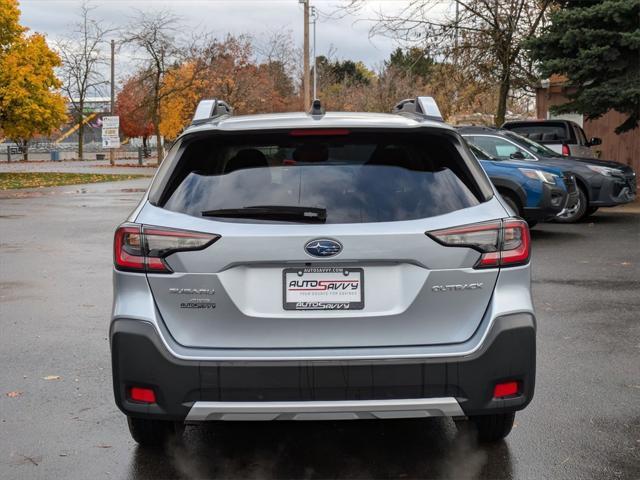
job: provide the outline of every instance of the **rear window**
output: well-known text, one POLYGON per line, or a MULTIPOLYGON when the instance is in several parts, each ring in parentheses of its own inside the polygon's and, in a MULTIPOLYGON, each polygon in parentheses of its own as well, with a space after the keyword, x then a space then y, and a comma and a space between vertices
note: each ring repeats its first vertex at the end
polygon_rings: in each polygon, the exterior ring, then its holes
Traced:
POLYGON ((440 215, 479 204, 483 194, 455 143, 455 136, 439 134, 350 132, 346 135, 320 136, 294 136, 286 133, 227 135, 212 135, 183 141, 179 151, 173 152, 174 168, 158 175, 150 195, 151 202, 166 209, 195 216, 205 216, 220 221, 249 222, 284 221, 239 215, 234 218, 217 217, 212 211, 258 207, 283 207, 321 209, 326 212, 322 222, 333 223, 384 222, 416 219, 440 215))
POLYGON ((542 122, 540 123, 512 124, 506 124, 504 128, 515 132, 525 137, 538 142, 560 142, 567 141, 571 138, 565 123, 542 122))

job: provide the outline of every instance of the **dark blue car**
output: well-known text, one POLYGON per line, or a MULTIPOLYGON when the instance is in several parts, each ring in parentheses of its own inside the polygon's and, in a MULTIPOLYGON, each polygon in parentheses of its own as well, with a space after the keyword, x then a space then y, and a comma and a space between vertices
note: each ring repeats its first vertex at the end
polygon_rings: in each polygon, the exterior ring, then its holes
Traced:
POLYGON ((637 196, 636 174, 631 167, 618 162, 562 156, 542 145, 508 130, 474 126, 457 128, 468 142, 497 158, 515 162, 519 165, 524 163, 537 165, 535 168, 551 167, 569 171, 575 175, 578 189, 578 199, 565 210, 555 221, 572 223, 592 214, 601 207, 610 207, 632 202, 637 196))
POLYGON ((558 168, 522 162, 513 162, 496 158, 476 146, 469 144, 470 149, 480 162, 492 182, 505 200, 517 214, 526 220, 530 225, 534 225, 538 222, 553 219, 569 205, 573 204, 577 199, 577 190, 574 175, 558 168))

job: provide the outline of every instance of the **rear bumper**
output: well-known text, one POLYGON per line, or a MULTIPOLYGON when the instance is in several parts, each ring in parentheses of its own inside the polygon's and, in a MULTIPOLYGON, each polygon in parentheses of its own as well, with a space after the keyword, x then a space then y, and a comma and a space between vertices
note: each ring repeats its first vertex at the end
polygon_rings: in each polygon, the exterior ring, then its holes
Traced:
POLYGON ((313 360, 282 364, 274 362, 184 360, 174 357, 166 348, 153 325, 147 321, 120 319, 113 321, 111 331, 113 381, 116 404, 126 415, 182 421, 225 420, 400 418, 443 415, 454 416, 509 412, 524 408, 532 399, 535 383, 535 318, 529 312, 496 317, 481 348, 469 355, 456 357, 343 360, 317 362, 313 360), (153 388, 158 402, 150 405, 133 402, 127 397, 131 386, 153 388), (493 388, 497 383, 516 380, 519 384, 519 394, 503 399, 493 399, 493 388))

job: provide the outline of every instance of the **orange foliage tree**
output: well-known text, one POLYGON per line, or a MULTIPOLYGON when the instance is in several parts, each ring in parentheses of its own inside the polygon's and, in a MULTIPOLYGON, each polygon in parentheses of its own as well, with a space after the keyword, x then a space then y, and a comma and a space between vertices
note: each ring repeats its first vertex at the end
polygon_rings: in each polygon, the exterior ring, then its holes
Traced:
POLYGON ((120 128, 124 135, 128 137, 141 137, 145 151, 147 150, 147 142, 149 137, 154 134, 154 125, 152 121, 144 83, 138 77, 133 76, 126 81, 121 91, 118 93, 116 101, 116 111, 120 118, 120 128))
POLYGON ((252 43, 248 37, 228 35, 223 41, 214 40, 202 51, 199 57, 183 63, 169 71, 165 76, 162 94, 164 98, 161 109, 160 130, 163 136, 173 140, 188 125, 199 100, 206 98, 221 98, 232 106, 237 113, 255 113, 287 111, 298 101, 292 79, 288 74, 286 67, 281 61, 273 60, 260 63, 255 60, 252 43))

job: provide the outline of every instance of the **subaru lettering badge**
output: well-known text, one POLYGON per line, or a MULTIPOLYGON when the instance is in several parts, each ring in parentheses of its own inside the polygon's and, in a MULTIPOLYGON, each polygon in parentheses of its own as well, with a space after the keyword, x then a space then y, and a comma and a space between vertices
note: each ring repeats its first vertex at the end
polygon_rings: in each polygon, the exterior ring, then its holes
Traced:
POLYGON ((342 245, 338 242, 334 240, 328 239, 316 239, 308 242, 305 246, 305 251, 310 255, 316 257, 329 257, 334 256, 338 254, 342 251, 342 245))

